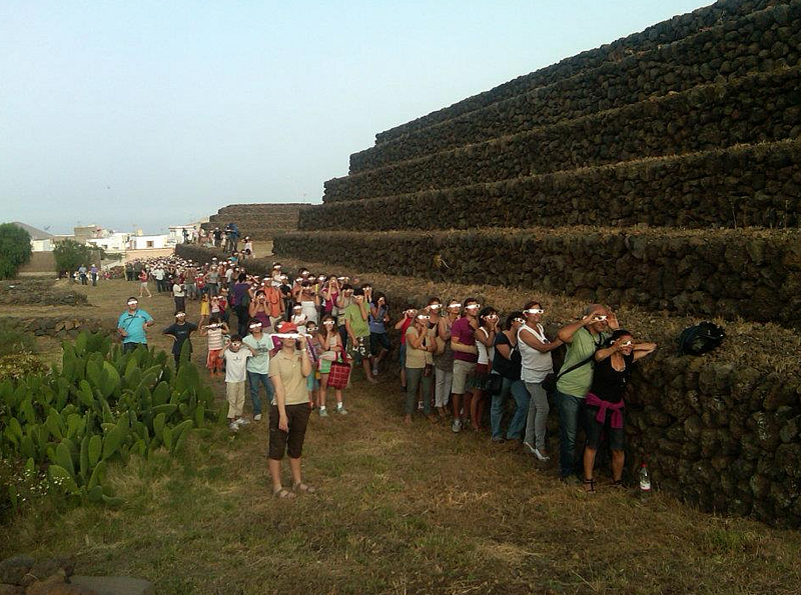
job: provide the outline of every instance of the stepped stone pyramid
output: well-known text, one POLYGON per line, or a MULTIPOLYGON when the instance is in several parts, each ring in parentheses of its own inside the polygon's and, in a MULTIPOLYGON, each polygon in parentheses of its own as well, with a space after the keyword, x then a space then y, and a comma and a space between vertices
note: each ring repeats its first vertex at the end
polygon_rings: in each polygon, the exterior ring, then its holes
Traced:
POLYGON ((351 270, 368 276, 397 302, 423 299, 428 291, 445 298, 460 290, 483 292, 485 302, 509 311, 533 295, 543 300, 554 323, 576 318, 582 304, 598 301, 615 305, 628 329, 662 346, 653 359, 642 363, 627 399, 629 462, 648 460, 660 486, 707 509, 754 516, 782 526, 801 526, 801 380, 799 376, 801 311, 801 63, 801 0, 724 0, 527 75, 377 135, 375 146, 350 156, 350 175, 325 182, 324 204, 300 212, 300 231, 278 235, 273 250, 284 261, 320 262, 320 272, 351 270), (701 318, 713 318, 726 327, 728 338, 715 353, 699 358, 677 356, 674 342, 681 329, 701 318))
POLYGON ((275 204, 234 204, 221 208, 218 213, 210 216, 209 221, 201 226, 207 230, 212 230, 216 227, 223 229, 228 223, 236 223, 242 237, 248 236, 256 240, 270 240, 278 233, 298 230, 300 213, 310 205, 298 203, 277 203, 275 204))

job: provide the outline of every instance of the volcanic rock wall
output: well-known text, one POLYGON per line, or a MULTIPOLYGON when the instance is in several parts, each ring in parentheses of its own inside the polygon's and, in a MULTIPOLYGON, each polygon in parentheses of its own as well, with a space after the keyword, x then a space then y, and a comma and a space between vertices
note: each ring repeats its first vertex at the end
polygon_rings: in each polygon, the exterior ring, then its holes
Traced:
POLYGON ((248 236, 255 240, 271 240, 278 233, 297 230, 299 226, 299 218, 301 211, 307 209, 309 205, 297 203, 282 203, 278 204, 237 204, 229 205, 220 209, 217 214, 211 216, 208 223, 203 224, 203 229, 212 230, 216 227, 223 229, 228 223, 236 223, 242 237, 248 236))
POLYGON ((552 321, 564 322, 579 315, 582 304, 599 300, 618 307, 624 324, 640 337, 660 341, 661 349, 639 370, 629 402, 630 463, 647 458, 663 486, 705 508, 747 514, 784 526, 801 526, 801 347, 796 319, 801 297, 801 0, 723 0, 711 6, 665 22, 601 48, 581 54, 378 135, 375 146, 351 156, 349 176, 325 182, 324 204, 301 213, 300 230, 276 237, 273 250, 280 258, 319 263, 315 272, 350 271, 369 278, 396 301, 420 303, 428 292, 461 298, 480 289, 483 301, 509 312, 534 294, 544 302, 552 321), (679 331, 699 317, 714 318, 728 329, 727 342, 712 354, 699 358, 677 357, 673 347, 679 331))

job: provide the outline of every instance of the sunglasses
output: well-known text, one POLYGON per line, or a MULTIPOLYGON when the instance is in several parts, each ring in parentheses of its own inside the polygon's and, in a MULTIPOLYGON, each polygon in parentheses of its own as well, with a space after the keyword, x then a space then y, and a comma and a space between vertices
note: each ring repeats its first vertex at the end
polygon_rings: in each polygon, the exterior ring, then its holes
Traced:
POLYGON ((529 314, 540 314, 544 313, 544 309, 538 309, 534 308, 536 309, 528 309, 524 310, 524 313, 529 314))
POLYGON ((514 317, 513 322, 524 323, 525 323, 525 320, 521 318, 515 318, 514 317))

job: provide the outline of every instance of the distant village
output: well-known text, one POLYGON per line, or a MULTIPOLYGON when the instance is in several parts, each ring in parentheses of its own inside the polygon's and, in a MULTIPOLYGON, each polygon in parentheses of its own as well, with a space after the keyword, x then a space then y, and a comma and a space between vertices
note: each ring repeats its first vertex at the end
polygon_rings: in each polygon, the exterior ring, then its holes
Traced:
POLYGON ((198 239, 203 222, 170 226, 167 234, 147 235, 141 230, 130 232, 124 232, 108 229, 96 224, 77 226, 73 228, 73 234, 67 235, 53 234, 21 222, 13 222, 30 234, 33 257, 30 263, 19 272, 33 274, 53 271, 55 260, 52 253, 60 241, 73 240, 82 245, 92 246, 102 250, 103 260, 98 263, 103 269, 135 260, 171 255, 178 243, 193 243, 198 239))

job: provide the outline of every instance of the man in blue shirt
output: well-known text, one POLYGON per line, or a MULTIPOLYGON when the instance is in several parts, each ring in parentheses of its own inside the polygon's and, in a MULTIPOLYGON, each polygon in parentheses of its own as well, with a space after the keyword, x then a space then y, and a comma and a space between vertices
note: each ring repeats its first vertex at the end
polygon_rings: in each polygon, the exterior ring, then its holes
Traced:
POLYGON ((138 308, 138 300, 134 297, 130 297, 127 301, 128 310, 122 313, 118 320, 117 330, 123 341, 123 352, 128 352, 133 350, 140 345, 147 345, 146 328, 154 325, 154 319, 145 311, 138 308))

